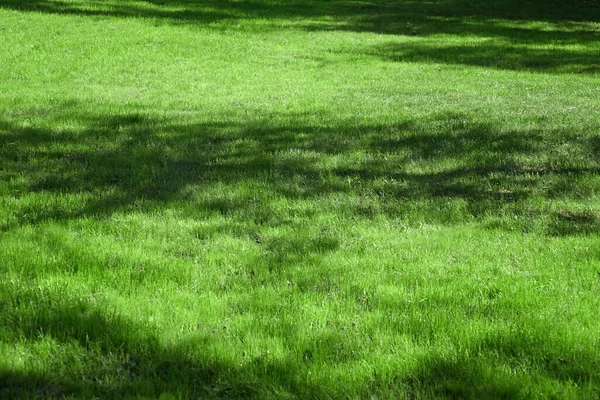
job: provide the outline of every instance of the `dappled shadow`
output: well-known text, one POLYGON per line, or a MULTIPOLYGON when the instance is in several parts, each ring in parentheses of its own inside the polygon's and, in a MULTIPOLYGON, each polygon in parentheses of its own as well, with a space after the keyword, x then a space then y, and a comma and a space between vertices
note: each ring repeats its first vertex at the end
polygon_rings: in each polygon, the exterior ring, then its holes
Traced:
POLYGON ((160 0, 119 2, 53 1, 27 1, 5 0, 0 7, 19 10, 59 14, 72 14, 107 17, 149 18, 160 23, 193 24, 226 30, 233 24, 242 21, 260 21, 267 22, 256 25, 236 25, 236 29, 280 30, 287 28, 283 21, 288 21, 288 28, 323 31, 339 30, 409 36, 414 38, 410 41, 390 41, 371 48, 352 50, 396 61, 415 62, 429 62, 468 65, 516 70, 563 73, 599 73, 600 63, 597 54, 600 47, 600 32, 596 23, 600 21, 600 4, 592 1, 549 1, 541 2, 441 0, 430 2, 396 1, 374 1, 366 2, 334 1, 285 2, 269 1, 164 1, 160 0), (451 35, 459 39, 474 38, 478 40, 448 44, 438 35, 451 35))
POLYGON ((133 322, 116 314, 111 314, 84 299, 66 301, 48 293, 44 295, 30 291, 19 293, 20 300, 12 297, 18 304, 26 299, 37 307, 27 314, 5 300, 1 326, 9 330, 27 345, 49 341, 71 353, 59 352, 53 356, 52 368, 42 371, 0 370, 0 397, 5 398, 58 397, 75 395, 79 397, 106 397, 170 395, 187 398, 258 398, 270 393, 285 393, 289 395, 307 395, 320 397, 324 395, 320 388, 304 382, 300 385, 294 373, 301 367, 258 357, 244 365, 222 362, 209 348, 221 339, 217 331, 211 334, 201 333, 175 345, 161 343, 152 327, 133 322))
MULTIPOLYGON (((356 396, 363 398, 379 393, 385 397, 403 395, 421 398, 529 398, 530 394, 522 391, 530 386, 529 379, 560 384, 584 396, 600 384, 600 376, 597 371, 597 357, 582 350, 570 348, 553 338, 524 330, 493 332, 473 341, 454 357, 432 354, 425 355, 410 369, 399 371, 373 371, 373 375, 357 386, 359 392, 350 392, 342 386, 332 386, 319 378, 306 379, 317 351, 327 356, 327 363, 333 368, 352 360, 337 353, 354 354, 353 347, 359 343, 344 343, 344 334, 326 333, 308 340, 315 348, 297 346, 294 342, 296 333, 287 331, 284 341, 289 350, 285 358, 274 358, 266 348, 263 354, 250 357, 241 354, 235 363, 215 352, 215 343, 226 343, 231 337, 225 337, 222 329, 201 329, 202 320, 187 339, 172 343, 161 342, 159 334, 151 323, 134 322, 105 307, 100 299, 75 297, 67 292, 55 293, 33 289, 13 290, 7 282, 1 286, 3 311, 0 321, 4 336, 18 337, 20 346, 46 348, 51 345, 54 353, 48 359, 50 367, 43 370, 11 368, 0 369, 0 397, 5 398, 55 397, 71 396, 84 397, 113 397, 169 395, 186 398, 263 398, 267 396, 311 398, 344 398, 356 396)), ((427 335, 431 326, 416 324, 410 328, 414 330, 416 346, 420 335, 427 335)), ((435 337, 423 340, 429 345, 437 343, 435 337)), ((296 329, 288 324, 285 329, 296 329)))
POLYGON ((578 177, 594 176, 600 173, 599 161, 587 150, 590 141, 584 136, 575 139, 569 129, 542 132, 534 129, 520 131, 498 130, 491 124, 477 122, 461 114, 439 114, 389 125, 358 125, 352 122, 324 122, 320 127, 307 123, 300 117, 288 116, 283 127, 269 119, 248 122, 180 124, 139 114, 79 117, 85 125, 80 132, 25 126, 5 121, 0 124, 0 170, 15 205, 13 213, 0 222, 3 231, 23 225, 88 217, 103 218, 119 211, 147 211, 167 205, 191 204, 200 215, 218 214, 266 226, 283 221, 270 206, 272 196, 290 199, 324 199, 341 193, 346 199, 337 212, 368 218, 381 214, 410 220, 409 202, 425 202, 421 211, 434 223, 452 223, 452 213, 446 213, 442 204, 451 199, 464 201, 469 215, 476 218, 510 209, 518 213, 531 197, 556 199, 593 194, 595 189, 589 185, 565 186, 566 182, 578 177), (568 144, 581 158, 566 158, 560 154, 551 155, 564 144, 568 144), (19 200, 29 193, 37 193, 45 199, 42 203, 19 200), (75 202, 63 201, 65 196, 78 197, 75 202))
POLYGON ((420 22, 429 17, 453 17, 471 19, 494 19, 561 22, 566 21, 587 21, 596 22, 600 20, 600 8, 596 2, 591 0, 577 0, 569 1, 555 0, 518 2, 514 1, 488 1, 440 0, 427 2, 374 0, 367 2, 341 1, 288 1, 284 2, 267 0, 226 1, 216 0, 134 0, 125 2, 107 1, 15 0, 4 0, 0 7, 19 10, 51 13, 144 18, 163 18, 185 22, 206 23, 227 19, 284 18, 310 18, 327 16, 342 17, 348 21, 356 23, 356 29, 384 32, 388 31, 387 25, 392 25, 399 20, 420 22))

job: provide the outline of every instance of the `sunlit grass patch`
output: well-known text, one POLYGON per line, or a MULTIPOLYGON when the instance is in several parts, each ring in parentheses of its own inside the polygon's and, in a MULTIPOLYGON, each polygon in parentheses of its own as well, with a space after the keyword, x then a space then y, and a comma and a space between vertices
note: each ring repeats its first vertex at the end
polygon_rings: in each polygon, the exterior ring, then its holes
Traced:
POLYGON ((376 2, 8 1, 0 4, 0 280, 0 397, 356 398, 592 398, 600 391, 598 329, 600 254, 600 119, 598 81, 598 7, 592 2, 560 3, 544 8, 510 2, 376 2))

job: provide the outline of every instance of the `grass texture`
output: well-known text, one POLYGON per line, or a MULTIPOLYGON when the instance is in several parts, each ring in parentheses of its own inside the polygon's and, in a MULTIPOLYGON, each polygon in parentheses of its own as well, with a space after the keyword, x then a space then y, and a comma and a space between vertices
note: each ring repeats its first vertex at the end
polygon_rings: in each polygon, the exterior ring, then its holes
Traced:
POLYGON ((337 1, 2 0, 0 6, 0 398, 291 398, 440 399, 444 398, 599 399, 600 390, 600 5, 593 1, 337 1))

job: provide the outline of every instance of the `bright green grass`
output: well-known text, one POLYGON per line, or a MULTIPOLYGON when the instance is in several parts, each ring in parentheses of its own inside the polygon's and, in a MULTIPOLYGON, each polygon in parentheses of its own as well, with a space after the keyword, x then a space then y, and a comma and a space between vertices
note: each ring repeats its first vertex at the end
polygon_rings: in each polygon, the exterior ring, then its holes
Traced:
POLYGON ((435 1, 431 2, 259 1, 3 1, 0 9, 0 397, 299 398, 596 398, 600 397, 600 11, 597 2, 435 1))

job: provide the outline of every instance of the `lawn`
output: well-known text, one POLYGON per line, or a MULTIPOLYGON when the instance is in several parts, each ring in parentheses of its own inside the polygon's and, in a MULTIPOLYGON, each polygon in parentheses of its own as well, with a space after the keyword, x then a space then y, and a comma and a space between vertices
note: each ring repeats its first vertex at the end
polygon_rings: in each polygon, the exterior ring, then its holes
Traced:
POLYGON ((597 1, 433 0, 429 1, 263 0, 1 0, 0 5, 0 398, 281 398, 440 399, 445 398, 600 399, 600 5, 597 1))

